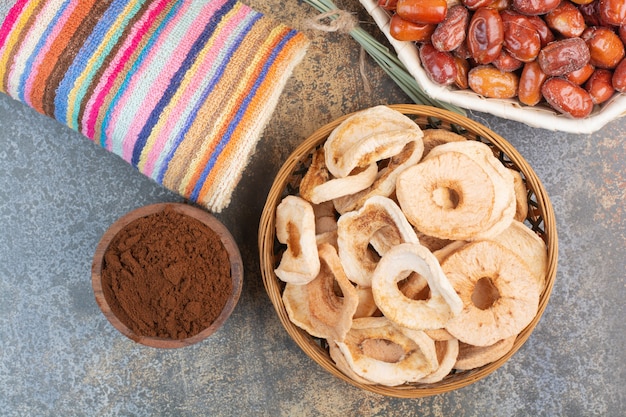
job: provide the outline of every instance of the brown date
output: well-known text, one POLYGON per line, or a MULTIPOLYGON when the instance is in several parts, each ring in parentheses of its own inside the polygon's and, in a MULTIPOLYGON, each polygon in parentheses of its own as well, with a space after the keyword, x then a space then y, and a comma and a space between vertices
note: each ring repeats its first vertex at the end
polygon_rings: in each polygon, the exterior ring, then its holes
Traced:
POLYGON ((590 94, 583 88, 563 78, 557 77, 551 77, 544 82, 541 90, 543 96, 550 106, 561 113, 568 115, 574 118, 583 118, 588 116, 593 109, 593 103, 590 94))
POLYGON ((431 41, 434 47, 441 51, 451 51, 459 47, 464 42, 469 21, 469 10, 460 4, 450 7, 444 20, 444 21, 438 24, 431 37, 431 41))
POLYGON ((523 66, 524 63, 511 55, 506 49, 502 49, 499 56, 495 59, 492 63, 495 67, 502 71, 509 72, 515 71, 523 66))
POLYGON ((457 75, 457 67, 452 53, 439 51, 430 43, 423 43, 419 49, 419 54, 422 65, 430 79, 435 82, 442 85, 449 85, 455 82, 457 75))
POLYGON ((612 71, 605 69, 596 69, 584 86, 590 95, 594 104, 601 104, 611 98, 615 92, 615 90, 612 84, 612 71))
POLYGON ((484 7, 486 7, 498 10, 499 11, 505 10, 510 8, 510 0, 491 0, 493 1, 486 6, 484 7))
POLYGON ((626 93, 626 57, 618 65, 615 69, 613 75, 612 80, 612 84, 615 89, 616 90, 622 93, 626 93))
POLYGON ((537 56, 541 48, 541 40, 538 32, 526 16, 513 11, 505 10, 500 13, 502 19, 504 32, 503 43, 504 49, 508 51, 511 56, 523 62, 529 62, 534 60, 537 56))
POLYGON ((590 52, 590 63, 596 67, 610 69, 615 68, 624 56, 625 52, 624 45, 618 35, 612 30, 606 27, 589 27, 582 33, 582 38, 586 43, 590 52))
POLYGON ((498 98, 502 99, 515 97, 517 94, 519 78, 515 72, 503 72, 491 65, 480 65, 471 69, 468 74, 468 83, 473 92, 488 98, 498 98))
POLYGON ((446 0, 398 0, 396 8, 396 13, 407 20, 419 23, 436 24, 443 21, 447 12, 447 4, 446 0))
POLYGON ((545 73, 541 69, 539 65, 536 61, 533 61, 525 64, 520 77, 518 91, 518 98, 521 103, 531 106, 538 104, 542 98, 541 88, 547 77, 545 73))
POLYGON ((554 9, 558 6, 561 0, 512 0, 512 7, 519 12, 526 15, 540 15, 545 14, 554 9))
POLYGON ((389 31, 391 36, 396 39, 402 41, 406 41, 423 42, 428 41, 436 28, 436 24, 424 24, 412 22, 402 18, 398 14, 394 14, 391 18, 389 24, 389 31))
POLYGON ((537 58, 539 64, 544 72, 550 76, 556 76, 563 75, 581 68, 589 62, 590 56, 589 48, 583 39, 579 38, 567 38, 562 40, 552 42, 541 50, 537 58))
POLYGON ((538 16, 527 16, 527 18, 537 31, 539 35, 541 42, 541 46, 542 48, 549 43, 554 41, 555 37, 553 33, 542 18, 538 16))
POLYGON ((573 71, 565 74, 565 78, 575 83, 576 84, 581 85, 586 82, 595 70, 594 66, 588 63, 584 66, 578 70, 573 71))
POLYGON ((394 11, 396 8, 398 0, 378 0, 377 5, 385 10, 394 11))
POLYGON ((624 45, 626 45, 626 24, 619 26, 619 28, 618 33, 621 40, 624 45))
POLYGON ((545 15, 544 19, 548 27, 566 37, 576 37, 582 34, 586 27, 585 21, 582 14, 575 5, 567 0, 563 0, 559 6, 545 15))
POLYGON ((468 9, 473 10, 490 5, 493 1, 494 0, 462 0, 462 4, 468 9))
POLYGON ((500 53, 504 37, 504 31, 502 19, 499 12, 494 9, 483 8, 476 9, 471 19, 468 27, 467 40, 467 46, 472 57, 477 64, 486 64, 490 63, 496 59, 500 53))
POLYGON ((454 83, 458 88, 463 90, 469 88, 468 81, 468 73, 470 69, 470 65, 467 60, 457 56, 454 56, 454 60, 456 65, 457 71, 457 76, 454 83))
POLYGON ((583 16, 585 23, 589 26, 602 26, 607 25, 603 20, 600 15, 599 8, 599 4, 597 0, 594 0, 593 2, 586 4, 582 4, 577 7, 583 16))
POLYGON ((572 2, 577 4, 579 5, 583 5, 588 4, 594 1, 595 0, 571 0, 572 2))
POLYGON ((618 26, 626 24, 626 2, 623 0, 598 0, 598 5, 600 16, 602 20, 610 25, 618 26))

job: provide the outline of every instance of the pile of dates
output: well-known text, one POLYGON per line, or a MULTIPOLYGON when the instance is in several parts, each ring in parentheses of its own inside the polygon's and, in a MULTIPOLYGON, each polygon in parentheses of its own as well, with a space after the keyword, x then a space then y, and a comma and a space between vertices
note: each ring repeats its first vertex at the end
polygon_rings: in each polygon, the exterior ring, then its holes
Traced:
POLYGON ((432 81, 442 85, 454 85, 460 89, 470 89, 481 96, 500 99, 515 98, 521 103, 528 106, 546 103, 559 112, 575 118, 584 118, 591 113, 595 105, 603 104, 615 94, 626 92, 626 62, 625 55, 626 33, 626 0, 383 0, 378 0, 379 6, 391 13, 390 33, 396 40, 417 42, 421 64, 432 81))

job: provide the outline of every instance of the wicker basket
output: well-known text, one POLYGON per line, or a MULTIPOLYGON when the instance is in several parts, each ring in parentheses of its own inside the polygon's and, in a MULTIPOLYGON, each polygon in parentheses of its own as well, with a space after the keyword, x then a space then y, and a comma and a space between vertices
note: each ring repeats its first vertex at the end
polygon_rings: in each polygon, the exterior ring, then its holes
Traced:
POLYGON ((626 94, 616 94, 608 101, 599 106, 596 106, 590 116, 582 119, 575 119, 558 113, 546 105, 528 106, 521 104, 517 99, 500 99, 486 98, 475 93, 470 90, 462 90, 437 84, 430 80, 420 63, 417 47, 413 42, 398 41, 391 36, 389 31, 390 17, 388 13, 378 5, 376 0, 360 0, 361 4, 372 17, 379 28, 394 48, 399 60, 404 64, 408 71, 427 94, 432 98, 467 109, 489 113, 504 118, 524 123, 530 126, 555 131, 560 131, 572 133, 592 133, 600 129, 609 122, 626 114, 626 94))
POLYGON ((280 260, 280 255, 285 246, 277 241, 275 233, 275 221, 276 207, 287 194, 298 194, 299 184, 310 163, 313 150, 322 145, 332 130, 350 115, 344 116, 319 129, 307 139, 293 152, 279 171, 271 188, 261 217, 258 238, 261 271, 266 290, 285 329, 305 353, 333 375, 357 387, 384 395, 405 398, 415 398, 433 395, 457 389, 477 381, 493 372, 509 359, 529 337, 546 307, 556 275, 558 248, 555 218, 552 206, 540 181, 532 169, 519 153, 503 138, 480 124, 458 114, 435 108, 417 105, 391 105, 390 107, 411 117, 423 128, 444 128, 463 135, 470 139, 479 140, 491 146, 495 154, 508 167, 521 172, 527 186, 529 208, 526 224, 540 235, 546 243, 548 254, 548 266, 545 289, 541 295, 537 315, 532 321, 518 336, 511 351, 497 361, 477 369, 450 374, 441 381, 433 384, 407 384, 395 387, 362 384, 353 380, 338 370, 329 355, 326 341, 314 338, 290 321, 281 297, 284 285, 273 272, 280 260))

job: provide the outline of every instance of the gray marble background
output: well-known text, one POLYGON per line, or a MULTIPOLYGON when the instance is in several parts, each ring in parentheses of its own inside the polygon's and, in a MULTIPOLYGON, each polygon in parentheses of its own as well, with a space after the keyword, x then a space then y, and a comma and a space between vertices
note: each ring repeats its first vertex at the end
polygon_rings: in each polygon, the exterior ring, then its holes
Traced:
MULTIPOLYGON (((223 329, 202 343, 178 350, 158 350, 135 344, 116 331, 102 315, 92 295, 90 271, 93 252, 102 234, 115 220, 132 209, 152 203, 183 200, 135 171, 132 167, 75 132, 0 94, 0 416, 353 416, 622 416, 625 408, 626 271, 626 118, 615 121, 593 135, 576 135, 545 131, 476 112, 468 114, 511 142, 537 172, 554 204, 560 246, 557 278, 548 308, 529 340, 503 367, 479 382, 458 391, 427 398, 406 400, 389 398, 356 389, 326 373, 297 347, 282 327, 263 288, 258 264, 257 241, 258 221, 274 175, 290 152, 317 128, 346 113, 377 104, 409 101, 371 61, 365 67, 374 90, 366 93, 358 67, 358 47, 347 35, 311 33, 312 45, 304 61, 295 71, 227 209, 217 215, 230 229, 240 246, 245 266, 245 282, 240 302, 223 329)), ((280 7, 258 0, 247 3, 297 28, 312 9, 292 1, 280 7)), ((357 2, 346 2, 355 11, 357 2)))

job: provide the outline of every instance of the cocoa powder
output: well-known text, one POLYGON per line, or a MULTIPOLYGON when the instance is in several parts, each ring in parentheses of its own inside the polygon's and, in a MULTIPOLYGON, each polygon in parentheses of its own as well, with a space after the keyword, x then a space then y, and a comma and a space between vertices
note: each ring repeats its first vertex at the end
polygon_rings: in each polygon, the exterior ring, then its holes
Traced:
POLYGON ((217 234, 206 225, 197 220, 166 207, 163 211, 146 216, 131 222, 116 235, 105 251, 102 272, 102 286, 104 295, 112 311, 120 321, 138 335, 158 338, 183 339, 194 336, 212 324, 222 311, 233 289, 228 253, 217 234))

